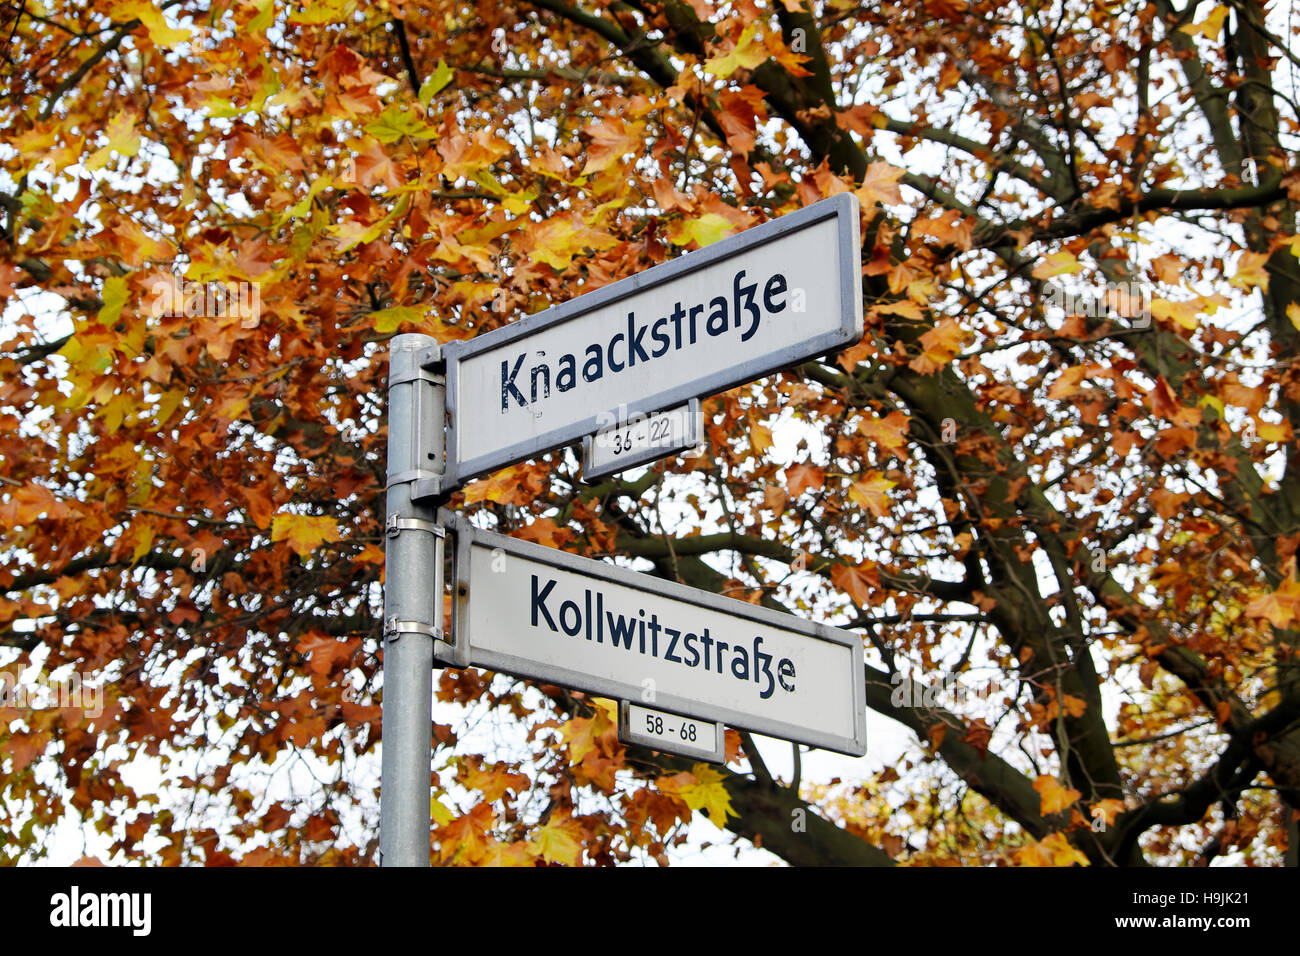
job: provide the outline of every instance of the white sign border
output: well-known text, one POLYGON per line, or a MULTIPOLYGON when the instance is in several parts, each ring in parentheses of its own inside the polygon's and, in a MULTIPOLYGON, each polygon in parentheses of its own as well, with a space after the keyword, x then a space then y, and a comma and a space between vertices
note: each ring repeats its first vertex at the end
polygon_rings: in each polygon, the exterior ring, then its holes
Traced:
POLYGON ((475 648, 468 624, 468 603, 477 584, 469 580, 470 548, 474 545, 513 554, 567 572, 610 582, 642 592, 701 607, 848 648, 857 680, 849 679, 854 730, 851 737, 825 733, 712 704, 660 693, 651 705, 657 709, 859 757, 866 755, 865 655, 860 636, 827 625, 649 575, 511 537, 477 529, 458 514, 442 508, 438 520, 454 538, 452 643, 435 641, 435 659, 446 665, 483 667, 618 700, 638 699, 644 688, 612 678, 555 667, 510 654, 475 648))

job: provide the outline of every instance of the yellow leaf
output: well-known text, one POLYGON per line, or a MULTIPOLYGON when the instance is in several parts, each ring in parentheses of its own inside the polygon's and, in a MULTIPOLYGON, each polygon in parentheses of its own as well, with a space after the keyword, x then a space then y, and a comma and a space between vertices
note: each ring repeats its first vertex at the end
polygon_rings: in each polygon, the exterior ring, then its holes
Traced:
POLYGON ((1158 320, 1167 319, 1171 320, 1189 331, 1194 331, 1197 327, 1197 317, 1202 310, 1196 300, 1177 302, 1155 297, 1151 304, 1151 312, 1153 317, 1158 320))
POLYGON ((773 441, 771 431, 766 427, 760 424, 756 423, 751 426, 750 433, 751 444, 757 454, 763 455, 772 447, 773 441))
POLYGON ((667 236, 675 245, 686 246, 694 242, 699 247, 705 247, 733 233, 736 228, 734 224, 718 213, 711 212, 691 220, 677 220, 667 231, 667 236))
POLYGON ((1057 813, 1067 808, 1081 797, 1081 793, 1074 789, 1065 787, 1055 778, 1049 775, 1040 775, 1034 782, 1033 787, 1040 794, 1041 812, 1044 816, 1057 813))
POLYGON ((1291 322, 1296 329, 1300 331, 1300 304, 1292 303, 1287 306, 1286 313, 1291 322))
POLYGON ((340 536, 335 520, 327 516, 308 516, 282 512, 274 515, 272 522, 272 542, 286 541, 300 557, 307 558, 321 543, 340 541, 340 536))
POLYGON ((274 22, 275 4, 274 0, 255 0, 254 7, 256 14, 248 23, 245 29, 250 33, 260 34, 264 36, 267 29, 274 22))
POLYGON ((1228 7, 1224 5, 1216 5, 1203 20, 1193 24, 1187 24, 1181 27, 1179 31, 1192 35, 1201 35, 1210 40, 1216 40, 1222 31, 1224 20, 1228 12, 1228 7))
POLYGON ((110 277, 104 281, 101 296, 103 303, 97 317, 99 322, 106 327, 111 327, 117 322, 128 295, 125 277, 110 277))
POLYGON ((582 832, 581 824, 569 817, 556 815, 549 820, 547 824, 537 830, 529 844, 548 862, 572 866, 579 865, 583 848, 580 839, 582 832))
POLYGON ((1081 271, 1082 267, 1075 256, 1066 250, 1061 250, 1044 258, 1043 262, 1033 269, 1032 274, 1035 278, 1048 278, 1063 274, 1072 274, 1081 271))
POLYGON ((83 163, 88 170, 96 170, 106 165, 114 152, 127 157, 136 156, 141 144, 140 137, 135 133, 136 114, 124 109, 116 114, 108 123, 104 131, 109 140, 108 144, 99 149, 83 163))
POLYGON ((446 64, 444 60, 440 59, 434 72, 425 81, 421 86, 418 93, 418 98, 421 104, 427 106, 431 99, 435 95, 451 82, 454 75, 453 70, 446 64))
POLYGON ((388 334, 394 332, 404 324, 418 325, 424 318, 424 311, 421 307, 413 306, 398 306, 370 313, 369 319, 373 322, 375 331, 380 334, 388 334))
POLYGON ((658 786, 661 791, 675 795, 681 799, 693 810, 705 812, 711 821, 721 827, 727 816, 737 816, 731 806, 729 795, 722 783, 724 776, 704 763, 696 763, 689 773, 684 772, 658 781, 658 786))
POLYGON ((115 15, 125 20, 139 19, 146 29, 152 42, 158 47, 169 48, 192 37, 192 31, 186 28, 172 28, 166 21, 160 9, 148 0, 132 0, 132 2, 120 4, 115 8, 115 15))
POLYGON ((445 826, 451 822, 454 818, 453 813, 436 797, 432 797, 430 806, 432 819, 435 825, 440 827, 445 826))
POLYGON ((739 69, 753 69, 769 57, 762 40, 757 35, 756 25, 751 23, 742 33, 732 50, 724 54, 720 54, 709 59, 703 66, 704 72, 724 79, 739 69))
POLYGON ((895 486, 896 482, 886 479, 881 473, 873 471, 863 481, 855 482, 850 486, 848 496, 854 503, 873 512, 878 517, 883 517, 888 513, 889 505, 888 490, 895 486))
POLYGON ((1078 865, 1083 866, 1089 865, 1086 856, 1069 842, 1061 832, 1051 834, 1040 842, 1018 849, 1014 855, 1015 863, 1020 866, 1033 867, 1078 865))
POLYGON ((1259 288, 1261 292, 1267 292, 1269 283, 1269 276, 1265 268, 1268 257, 1266 253, 1243 252, 1239 258, 1236 273, 1229 281, 1229 285, 1248 291, 1254 288, 1259 288))
POLYGON ((532 247, 529 252, 532 259, 549 265, 558 272, 565 270, 574 257, 588 247, 600 251, 617 244, 617 240, 612 235, 587 227, 578 217, 557 216, 540 225, 529 230, 527 241, 532 247))

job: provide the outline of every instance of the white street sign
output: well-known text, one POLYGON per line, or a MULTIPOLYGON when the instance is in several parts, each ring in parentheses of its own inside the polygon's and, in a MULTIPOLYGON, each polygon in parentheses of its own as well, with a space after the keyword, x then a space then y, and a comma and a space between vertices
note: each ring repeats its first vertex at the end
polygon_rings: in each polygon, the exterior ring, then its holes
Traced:
POLYGON ((623 700, 619 706, 619 737, 623 742, 644 745, 658 750, 719 763, 725 762, 725 731, 722 724, 679 715, 623 700))
POLYGON ((865 674, 861 638, 839 629, 517 539, 478 530, 446 510, 439 515, 455 539, 453 644, 436 643, 438 658, 453 666, 474 665, 585 691, 853 755, 865 755, 865 674))
POLYGON ((686 405, 659 412, 628 415, 621 411, 614 423, 583 439, 583 480, 589 482, 683 451, 696 448, 703 440, 703 417, 699 399, 693 399, 686 405))
POLYGON ((416 482, 416 497, 451 491, 470 479, 595 434, 603 416, 623 407, 630 413, 659 411, 748 382, 777 370, 855 343, 863 333, 858 202, 852 193, 843 193, 471 340, 444 345, 449 419, 446 471, 439 481, 416 482))

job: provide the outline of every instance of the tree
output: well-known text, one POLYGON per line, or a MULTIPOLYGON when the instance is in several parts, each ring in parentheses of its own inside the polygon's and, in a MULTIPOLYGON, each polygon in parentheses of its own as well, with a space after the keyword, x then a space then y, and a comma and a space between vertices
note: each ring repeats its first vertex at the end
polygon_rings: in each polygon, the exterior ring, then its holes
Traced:
POLYGON ((606 863, 665 855, 695 811, 790 863, 1138 864, 1237 861, 1297 864, 1300 805, 1300 475, 1294 429, 1300 406, 1296 57, 1283 11, 1261 3, 901 1, 868 8, 839 0, 540 0, 491 4, 129 1, 7 6, 0 293, 7 301, 0 367, 0 640, 9 696, 0 712, 0 850, 9 860, 39 858, 65 812, 101 830, 120 856, 172 863, 368 862, 375 856, 376 781, 360 776, 379 739, 385 341, 402 330, 469 338, 842 190, 861 198, 866 335, 856 346, 707 401, 708 453, 584 487, 573 456, 561 451, 469 485, 453 502, 486 526, 587 555, 635 558, 660 575, 856 629, 868 643, 867 705, 916 733, 916 750, 898 767, 832 784, 774 779, 746 734, 730 734, 731 762, 717 769, 619 744, 603 702, 472 671, 435 671, 437 695, 518 726, 531 752, 504 756, 457 745, 468 725, 436 725, 434 861, 462 863, 606 863), (106 688, 102 708, 13 706, 33 671, 106 688), (800 448, 783 464, 773 442, 788 433, 800 448))

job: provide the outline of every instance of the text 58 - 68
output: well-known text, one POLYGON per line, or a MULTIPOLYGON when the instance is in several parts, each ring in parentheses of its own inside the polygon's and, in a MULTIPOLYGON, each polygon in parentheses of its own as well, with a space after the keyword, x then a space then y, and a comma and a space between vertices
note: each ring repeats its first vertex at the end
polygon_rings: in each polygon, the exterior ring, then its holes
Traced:
POLYGON ((695 742, 698 736, 697 724, 693 721, 683 719, 677 727, 670 719, 666 724, 664 717, 649 714, 645 715, 645 733, 661 737, 676 737, 682 741, 695 742))

